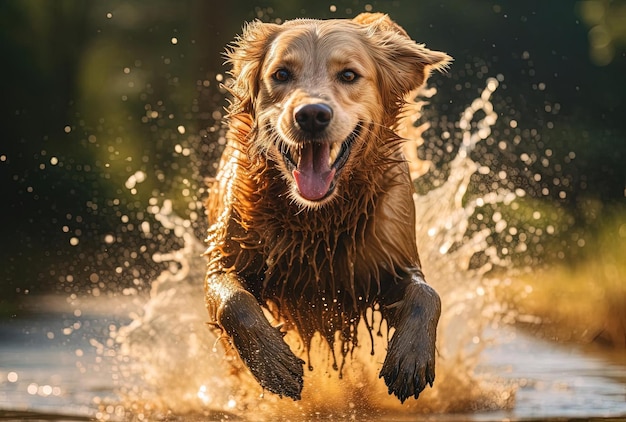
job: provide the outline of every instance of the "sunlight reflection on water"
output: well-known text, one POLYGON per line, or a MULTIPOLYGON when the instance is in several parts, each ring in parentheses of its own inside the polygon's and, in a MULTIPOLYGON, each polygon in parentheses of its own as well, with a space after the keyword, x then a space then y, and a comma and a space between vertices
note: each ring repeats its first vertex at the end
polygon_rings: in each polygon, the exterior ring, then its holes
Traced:
MULTIPOLYGON (((33 412, 43 418, 59 414, 115 420, 127 420, 138 415, 121 405, 117 390, 116 371, 90 345, 90 340, 107 343, 109 324, 123 325, 128 320, 118 315, 101 314, 80 317, 81 328, 68 337, 62 335, 63 329, 72 318, 71 305, 58 302, 61 309, 27 319, 0 323, 0 419, 6 419, 17 411, 33 412), (48 332, 56 333, 54 340, 49 338, 48 332), (78 357, 75 350, 83 350, 83 355, 78 357)), ((489 334, 498 341, 483 351, 483 361, 477 369, 478 376, 497 377, 518 384, 515 406, 508 411, 474 412, 420 416, 428 420, 458 420, 491 421, 510 419, 517 420, 579 418, 626 417, 626 362, 616 363, 601 353, 591 354, 580 348, 552 344, 535 339, 509 327, 489 334)), ((103 309, 114 309, 120 306, 128 307, 127 299, 121 304, 119 298, 100 297, 86 301, 82 304, 103 309)), ((214 418, 204 418, 200 407, 193 418, 207 420, 220 420, 225 414, 206 413, 214 418)), ((389 415, 370 414, 368 420, 389 420, 389 415)), ((408 414, 394 414, 393 420, 413 420, 408 414)), ((39 308, 38 303, 30 303, 33 309, 39 308)))

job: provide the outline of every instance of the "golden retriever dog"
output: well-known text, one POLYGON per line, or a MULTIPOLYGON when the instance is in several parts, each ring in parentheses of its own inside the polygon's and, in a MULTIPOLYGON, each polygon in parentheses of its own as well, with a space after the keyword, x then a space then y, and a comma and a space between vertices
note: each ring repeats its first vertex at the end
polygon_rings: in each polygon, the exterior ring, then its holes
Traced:
POLYGON ((210 225, 207 241, 208 268, 205 285, 206 303, 212 325, 219 330, 264 389, 297 400, 301 398, 304 361, 293 353, 283 338, 285 330, 297 330, 307 356, 313 336, 318 332, 333 352, 338 349, 344 359, 357 344, 357 325, 364 320, 372 338, 373 322, 365 311, 378 310, 392 333, 380 374, 387 386, 402 402, 419 394, 435 377, 435 340, 441 305, 437 293, 424 280, 416 247, 414 191, 407 164, 401 152, 402 142, 395 130, 407 94, 421 86, 432 69, 443 69, 451 58, 416 43, 386 15, 364 13, 353 19, 325 20, 299 19, 277 24, 252 22, 228 52, 233 81, 229 88, 233 98, 229 108, 227 144, 215 182, 210 186, 207 210, 210 225), (274 326, 263 313, 263 306, 277 319, 274 326))

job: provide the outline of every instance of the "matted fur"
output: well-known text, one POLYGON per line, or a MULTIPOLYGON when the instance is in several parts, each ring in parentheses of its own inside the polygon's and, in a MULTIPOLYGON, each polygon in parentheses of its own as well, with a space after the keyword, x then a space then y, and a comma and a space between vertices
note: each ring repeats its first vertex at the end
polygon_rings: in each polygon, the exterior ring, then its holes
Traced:
POLYGON ((415 240, 415 214, 412 183, 401 150, 401 140, 394 131, 407 94, 424 83, 430 69, 444 67, 450 59, 446 54, 431 51, 411 40, 403 29, 381 14, 363 14, 352 20, 295 20, 279 25, 256 22, 250 23, 228 53, 232 77, 228 140, 217 179, 210 189, 207 208, 209 222, 206 302, 211 321, 226 335, 262 386, 270 391, 296 399, 300 397, 303 362, 288 349, 280 334, 263 316, 258 305, 269 306, 277 320, 298 331, 307 351, 314 333, 320 332, 334 351, 335 334, 339 331, 343 358, 356 343, 356 327, 368 308, 378 307, 389 324, 396 328, 381 374, 392 392, 402 400, 418 394, 434 377, 434 344, 440 308, 439 297, 423 280, 415 240), (321 128, 307 130, 298 120, 299 109, 310 104, 331 110, 330 119, 324 114, 321 128))

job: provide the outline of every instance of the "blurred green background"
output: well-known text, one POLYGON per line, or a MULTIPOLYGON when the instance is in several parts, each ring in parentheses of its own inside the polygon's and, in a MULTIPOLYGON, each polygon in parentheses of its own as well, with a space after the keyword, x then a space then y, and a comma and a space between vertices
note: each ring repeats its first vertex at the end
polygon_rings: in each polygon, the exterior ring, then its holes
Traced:
MULTIPOLYGON (((0 68, 2 131, 0 170, 3 225, 0 249, 0 314, 19 315, 21 297, 49 292, 66 294, 119 292, 126 287, 142 291, 161 269, 151 255, 180 247, 176 233, 163 229, 147 209, 169 198, 177 212, 190 220, 199 239, 206 228, 200 204, 204 197, 204 178, 213 175, 223 140, 221 121, 227 101, 219 83, 226 77, 222 52, 248 20, 280 21, 293 18, 347 18, 367 10, 385 12, 406 29, 413 38, 456 58, 448 73, 431 79, 438 91, 423 117, 432 123, 419 156, 432 161, 436 167, 425 179, 428 187, 446 175, 447 164, 461 141, 457 135, 443 141, 440 133, 453 130, 459 115, 479 94, 489 76, 504 80, 492 98, 499 118, 490 138, 473 153, 492 170, 475 181, 476 193, 497 185, 527 190, 523 211, 506 217, 524 223, 535 210, 542 210, 543 226, 552 225, 551 237, 540 236, 534 248, 516 257, 520 265, 558 264, 570 269, 589 261, 602 267, 602 256, 609 255, 616 270, 606 277, 623 289, 626 254, 626 1, 464 1, 460 0, 334 1, 173 1, 3 0, 0 4, 0 68)), ((511 242, 494 232, 490 242, 511 242)))

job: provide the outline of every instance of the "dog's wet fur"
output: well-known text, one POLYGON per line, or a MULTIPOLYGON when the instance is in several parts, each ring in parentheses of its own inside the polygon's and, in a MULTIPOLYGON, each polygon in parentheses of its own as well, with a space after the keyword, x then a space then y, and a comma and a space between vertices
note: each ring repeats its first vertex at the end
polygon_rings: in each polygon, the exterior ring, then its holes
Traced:
POLYGON ((299 335, 307 353, 314 334, 319 332, 333 351, 338 341, 343 360, 356 345, 358 324, 363 319, 371 333, 372 325, 365 312, 376 308, 393 331, 380 373, 390 392, 403 401, 418 394, 435 379, 435 340, 441 305, 438 294, 424 280, 416 246, 414 192, 407 165, 401 151, 402 141, 394 132, 407 95, 422 85, 432 69, 444 69, 451 57, 416 43, 386 15, 365 13, 351 20, 296 19, 282 24, 251 22, 228 52, 233 83, 228 86, 233 98, 229 110, 227 143, 216 179, 210 189, 207 207, 209 222, 206 288, 206 303, 212 325, 228 340, 263 388, 281 396, 301 399, 304 361, 289 349, 281 330, 294 329, 299 335), (269 309, 278 323, 274 327, 263 314, 262 307, 269 309))

